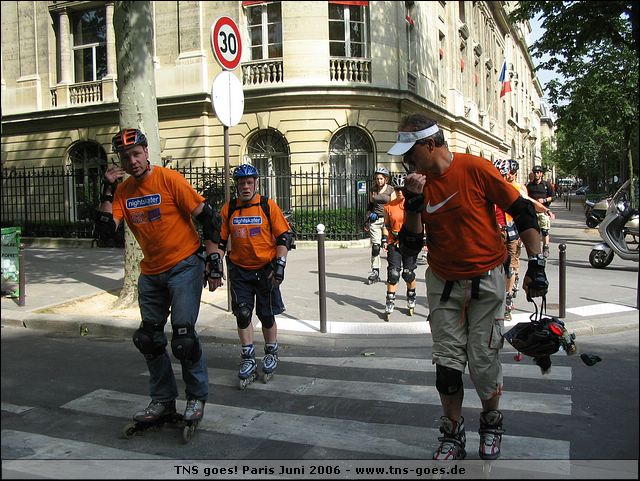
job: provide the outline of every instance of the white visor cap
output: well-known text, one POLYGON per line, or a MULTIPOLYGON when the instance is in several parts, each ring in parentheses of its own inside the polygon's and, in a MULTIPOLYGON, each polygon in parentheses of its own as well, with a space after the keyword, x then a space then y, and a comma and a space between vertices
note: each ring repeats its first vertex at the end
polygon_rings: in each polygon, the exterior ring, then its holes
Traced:
POLYGON ((407 132, 406 131, 398 132, 397 142, 391 147, 387 153, 390 155, 404 155, 408 150, 412 148, 416 141, 419 140, 430 137, 439 131, 438 125, 434 123, 434 125, 424 130, 407 132))

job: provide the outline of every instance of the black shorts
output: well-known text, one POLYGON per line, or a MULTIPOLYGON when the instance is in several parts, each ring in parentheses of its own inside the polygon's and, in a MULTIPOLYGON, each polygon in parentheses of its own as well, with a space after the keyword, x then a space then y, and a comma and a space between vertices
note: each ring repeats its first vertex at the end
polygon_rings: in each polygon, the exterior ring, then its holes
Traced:
POLYGON ((261 316, 274 316, 280 314, 285 311, 285 307, 282 298, 279 286, 273 284, 269 276, 273 270, 271 264, 268 264, 262 268, 257 270, 253 270, 245 269, 230 262, 227 257, 228 276, 231 287, 232 307, 234 313, 238 305, 244 304, 253 311, 254 305, 256 309, 256 315, 261 316))
POLYGON ((392 244, 388 248, 387 254, 388 270, 393 269, 403 269, 415 270, 417 266, 417 255, 413 256, 402 256, 399 249, 396 245, 392 244))

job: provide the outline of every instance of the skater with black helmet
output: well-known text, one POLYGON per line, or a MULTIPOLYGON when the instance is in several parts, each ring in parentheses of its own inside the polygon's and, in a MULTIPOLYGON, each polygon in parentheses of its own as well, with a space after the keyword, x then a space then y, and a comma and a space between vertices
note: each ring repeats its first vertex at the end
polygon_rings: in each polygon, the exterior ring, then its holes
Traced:
MULTIPOLYGON (((238 334, 241 344, 241 360, 238 374, 241 390, 258 378, 255 354, 252 315, 255 306, 256 314, 261 323, 265 345, 262 362, 263 382, 268 382, 278 365, 278 350, 276 316, 285 310, 279 286, 283 282, 288 251, 292 248, 293 239, 289 224, 275 201, 257 193, 259 173, 253 165, 243 164, 234 169, 233 176, 236 183, 236 198, 225 204, 221 210, 222 223, 220 248, 223 252, 227 250, 227 262, 233 313, 236 318, 238 334)), ((222 285, 222 278, 217 278, 212 290, 222 285)))
POLYGON ((220 257, 218 248, 220 227, 219 219, 212 209, 179 172, 150 163, 146 136, 138 129, 124 128, 113 137, 112 150, 119 155, 122 166, 112 165, 104 174, 102 193, 96 219, 96 235, 105 241, 113 236, 118 225, 124 220, 136 238, 144 254, 138 284, 138 300, 142 321, 133 338, 134 344, 145 357, 150 374, 149 387, 151 401, 148 407, 133 415, 135 423, 125 427, 124 435, 128 436, 161 422, 179 420, 176 410, 177 386, 170 358, 166 350, 167 340, 164 329, 170 313, 172 331, 171 348, 174 356, 180 360, 187 400, 183 418, 187 423, 183 434, 186 442, 190 439, 203 414, 208 394, 208 371, 195 327, 198 316, 206 265, 220 257), (202 226, 205 247, 201 248, 201 239, 191 219, 198 221, 202 226), (116 188, 116 182, 124 177, 125 173, 130 176, 116 188))
POLYGON ((368 285, 380 281, 379 273, 381 264, 380 253, 382 245, 387 240, 383 237, 384 215, 384 206, 396 197, 393 187, 388 184, 390 174, 387 168, 383 167, 379 167, 375 170, 374 177, 374 184, 370 194, 370 200, 368 206, 368 216, 365 223, 365 229, 368 231, 371 242, 371 269, 367 281, 368 285))

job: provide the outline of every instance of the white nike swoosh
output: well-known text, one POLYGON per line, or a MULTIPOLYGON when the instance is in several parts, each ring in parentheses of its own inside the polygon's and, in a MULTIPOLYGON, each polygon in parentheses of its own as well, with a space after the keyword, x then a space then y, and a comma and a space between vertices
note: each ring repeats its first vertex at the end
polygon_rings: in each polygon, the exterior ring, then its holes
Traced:
POLYGON ((446 199, 439 203, 432 206, 430 205, 430 201, 427 203, 426 208, 426 213, 431 214, 435 212, 447 203, 451 198, 455 196, 458 192, 456 192, 450 196, 446 199))

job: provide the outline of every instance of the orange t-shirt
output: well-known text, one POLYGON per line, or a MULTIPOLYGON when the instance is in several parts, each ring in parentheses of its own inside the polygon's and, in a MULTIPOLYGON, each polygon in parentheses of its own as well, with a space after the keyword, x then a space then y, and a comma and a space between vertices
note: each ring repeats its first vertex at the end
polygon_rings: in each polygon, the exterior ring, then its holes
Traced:
POLYGON ((395 199, 384 206, 384 211, 389 222, 388 225, 388 242, 391 244, 396 242, 397 235, 402 227, 405 217, 404 200, 395 199))
POLYGON ((471 154, 455 154, 448 170, 440 175, 428 174, 423 193, 426 206, 421 218, 426 225, 429 253, 429 264, 436 274, 446 280, 469 279, 480 275, 498 266, 506 257, 506 250, 496 220, 494 203, 506 211, 520 195, 500 175, 491 162, 471 154))
POLYGON ((191 218, 191 214, 205 199, 196 192, 182 175, 176 171, 158 166, 153 166, 150 174, 139 183, 132 177, 127 178, 116 190, 113 203, 113 216, 115 221, 124 219, 139 243, 144 255, 140 265, 143 274, 158 274, 166 271, 197 251, 201 244, 200 237, 191 218))
POLYGON ((221 211, 222 222, 221 233, 221 240, 226 241, 231 237, 232 247, 228 257, 232 263, 246 269, 255 270, 261 268, 273 260, 276 255, 276 247, 275 238, 281 235, 289 230, 289 225, 275 201, 269 198, 268 200, 271 223, 267 218, 260 204, 260 195, 256 194, 252 200, 245 206, 238 200, 235 210, 229 220, 229 203, 225 204, 221 211))

